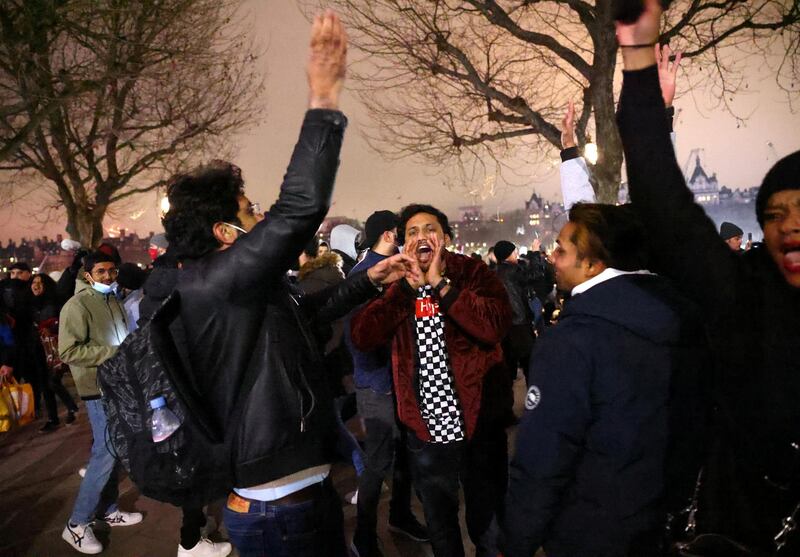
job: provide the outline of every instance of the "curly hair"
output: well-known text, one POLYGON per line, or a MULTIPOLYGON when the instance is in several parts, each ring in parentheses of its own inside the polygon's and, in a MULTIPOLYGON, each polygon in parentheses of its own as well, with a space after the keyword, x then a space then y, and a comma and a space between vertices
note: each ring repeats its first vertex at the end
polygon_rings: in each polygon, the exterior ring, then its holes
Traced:
POLYGON ((429 214, 435 217, 439 223, 442 229, 444 234, 452 238, 452 233, 447 216, 442 212, 431 205, 421 204, 410 204, 402 208, 399 216, 398 233, 398 243, 402 246, 405 242, 405 230, 407 223, 411 218, 420 213, 424 213, 429 214))
POLYGON ((213 235, 213 225, 218 222, 226 222, 238 225, 239 198, 244 192, 244 184, 239 167, 225 161, 213 161, 209 164, 202 166, 187 174, 178 175, 172 178, 167 188, 169 210, 162 221, 171 250, 178 259, 196 259, 219 248, 221 243, 213 235))

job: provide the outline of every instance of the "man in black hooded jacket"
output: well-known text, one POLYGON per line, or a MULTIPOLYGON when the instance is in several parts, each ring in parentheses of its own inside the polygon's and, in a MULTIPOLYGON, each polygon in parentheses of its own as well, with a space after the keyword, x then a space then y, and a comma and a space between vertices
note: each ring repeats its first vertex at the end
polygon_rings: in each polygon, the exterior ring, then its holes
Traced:
MULTIPOLYGON (((720 238, 712 221, 706 216, 686 186, 670 142, 653 49, 641 46, 657 42, 662 11, 658 0, 646 0, 646 9, 636 23, 616 26, 625 67, 618 119, 625 154, 631 199, 647 228, 648 237, 659 259, 657 267, 667 274, 703 307, 715 365, 711 379, 715 407, 714 424, 715 437, 702 475, 698 514, 698 533, 717 533, 761 552, 773 552, 781 541, 788 556, 800 554, 799 534, 782 527, 800 520, 800 309, 800 151, 777 162, 765 177, 756 199, 756 215, 764 233, 764 245, 742 254, 732 252, 720 238)), ((733 555, 734 551, 728 548, 713 554, 733 555)))
MULTIPOLYGON (((693 447, 683 426, 697 405, 685 395, 696 380, 699 339, 692 308, 663 278, 646 271, 645 236, 630 207, 578 203, 570 210, 569 221, 560 232, 554 258, 558 289, 572 294, 557 324, 541 337, 531 357, 525 411, 518 430, 516 453, 512 462, 505 517, 503 553, 506 557, 531 557, 541 545, 550 557, 590 556, 655 556, 668 511, 667 498, 687 483, 681 469, 672 463, 677 448, 693 447)), ((692 450, 683 450, 679 457, 691 461, 692 450)), ((695 468, 688 468, 691 488, 695 468)))

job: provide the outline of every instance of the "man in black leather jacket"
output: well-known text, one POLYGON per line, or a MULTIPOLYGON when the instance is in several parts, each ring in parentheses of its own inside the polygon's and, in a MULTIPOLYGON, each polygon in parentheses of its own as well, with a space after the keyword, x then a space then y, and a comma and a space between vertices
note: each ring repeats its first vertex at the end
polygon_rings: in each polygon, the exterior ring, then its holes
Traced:
POLYGON ((182 263, 177 285, 191 373, 212 414, 225 431, 237 406, 242 414, 231 445, 236 489, 230 494, 224 516, 228 532, 240 555, 346 556, 340 502, 328 478, 334 433, 333 407, 319 350, 308 317, 324 323, 342 315, 379 292, 378 285, 405 276, 408 256, 398 256, 325 292, 302 298, 292 291, 285 278, 286 271, 318 229, 329 207, 346 119, 337 109, 346 63, 346 36, 337 16, 329 13, 316 18, 312 31, 311 54, 307 69, 311 97, 308 110, 277 201, 263 217, 245 195, 240 170, 229 163, 218 162, 174 179, 167 191, 171 207, 163 222, 171 248, 182 263), (251 386, 242 388, 248 369, 256 370, 251 386))

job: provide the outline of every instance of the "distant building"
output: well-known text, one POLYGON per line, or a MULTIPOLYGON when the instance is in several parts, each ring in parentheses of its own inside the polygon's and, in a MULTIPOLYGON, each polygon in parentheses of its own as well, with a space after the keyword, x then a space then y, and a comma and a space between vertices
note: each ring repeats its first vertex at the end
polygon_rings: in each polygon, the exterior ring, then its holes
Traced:
POLYGON ((701 205, 719 205, 720 201, 720 187, 715 173, 709 177, 701 165, 699 156, 697 156, 695 168, 690 178, 687 180, 687 184, 694 195, 695 201, 701 205))

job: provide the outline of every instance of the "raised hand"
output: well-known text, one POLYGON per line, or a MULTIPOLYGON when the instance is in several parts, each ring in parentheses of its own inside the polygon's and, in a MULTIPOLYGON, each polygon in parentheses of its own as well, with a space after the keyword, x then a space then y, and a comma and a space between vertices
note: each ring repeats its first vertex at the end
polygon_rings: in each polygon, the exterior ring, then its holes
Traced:
POLYGON ((575 109, 573 101, 569 101, 567 110, 561 124, 561 145, 562 149, 568 149, 576 146, 574 134, 574 125, 575 109))
POLYGON ((425 274, 427 283, 434 287, 442 280, 444 269, 444 264, 442 256, 444 248, 444 242, 438 238, 435 234, 431 234, 428 239, 432 250, 432 255, 431 262, 427 271, 425 274))
POLYGON ((371 281, 375 284, 390 284, 410 274, 419 273, 419 268, 415 260, 406 254, 402 253, 384 259, 370 268, 367 273, 371 281), (414 269, 415 264, 416 266, 416 272, 414 269))
POLYGON ((309 59, 307 65, 307 76, 309 87, 309 108, 315 108, 338 109, 339 96, 346 73, 347 35, 339 19, 333 11, 328 10, 323 14, 315 17, 312 27, 309 59))
POLYGON ((664 101, 667 108, 671 107, 673 102, 676 90, 676 77, 682 57, 682 52, 676 52, 674 61, 670 63, 670 58, 672 51, 668 45, 661 46, 657 43, 655 46, 655 58, 658 66, 659 80, 664 101))
POLYGON ((405 254, 412 260, 411 265, 411 270, 406 274, 405 279, 414 290, 418 289, 426 284, 426 279, 425 275, 421 270, 417 258, 417 248, 418 240, 407 238, 403 250, 403 254, 405 254))
POLYGON ((622 51, 624 68, 629 71, 642 69, 655 64, 655 55, 652 47, 658 42, 661 17, 663 10, 659 0, 644 0, 644 9, 638 20, 630 24, 619 21, 615 21, 617 39, 622 51))
POLYGON ((10 366, 6 365, 2 365, 1 367, 0 365, 0 377, 6 377, 12 374, 14 369, 10 366))

